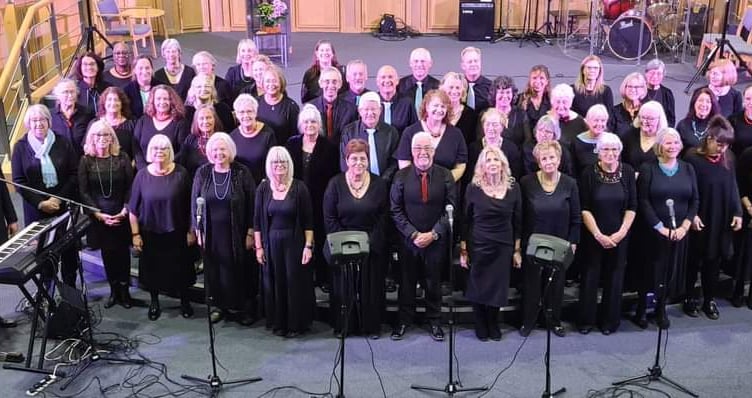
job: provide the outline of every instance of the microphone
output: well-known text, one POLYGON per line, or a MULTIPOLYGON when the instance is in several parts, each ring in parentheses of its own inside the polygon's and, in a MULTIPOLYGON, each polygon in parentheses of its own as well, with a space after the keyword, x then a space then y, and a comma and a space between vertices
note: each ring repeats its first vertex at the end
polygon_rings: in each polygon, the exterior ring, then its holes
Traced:
POLYGON ((196 200, 196 219, 197 227, 201 229, 202 218, 203 220, 203 214, 205 203, 205 199, 202 197, 197 197, 196 200))
POLYGON ((453 223, 454 219, 453 214, 454 209, 453 205, 449 204, 447 204, 445 208, 445 210, 447 214, 450 226, 451 227, 453 227, 453 223))
POLYGON ((669 198, 670 199, 666 199, 665 203, 668 208, 672 226, 672 229, 676 229, 676 218, 674 206, 674 200, 669 198))

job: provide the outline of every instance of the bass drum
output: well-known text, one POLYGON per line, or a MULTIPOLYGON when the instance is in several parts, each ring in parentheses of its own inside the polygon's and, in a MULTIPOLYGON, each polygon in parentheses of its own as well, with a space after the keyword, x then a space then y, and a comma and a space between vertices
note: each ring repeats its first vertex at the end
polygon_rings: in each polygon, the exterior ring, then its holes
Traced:
POLYGON ((607 43, 612 53, 617 57, 624 60, 634 60, 640 57, 644 57, 649 51, 653 43, 653 34, 651 25, 645 18, 633 16, 623 16, 614 22, 609 30, 607 43), (642 32, 642 41, 640 41, 640 32, 642 32))

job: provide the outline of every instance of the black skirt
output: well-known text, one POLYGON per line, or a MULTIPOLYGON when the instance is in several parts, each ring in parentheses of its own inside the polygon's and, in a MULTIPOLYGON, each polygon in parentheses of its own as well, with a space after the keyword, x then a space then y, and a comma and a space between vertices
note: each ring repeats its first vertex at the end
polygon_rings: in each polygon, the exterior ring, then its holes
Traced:
POLYGON ((191 259, 190 251, 187 245, 186 232, 153 233, 142 229, 141 233, 143 241, 143 250, 139 260, 139 282, 144 285, 147 290, 166 292, 170 294, 179 294, 196 282, 196 274, 194 265, 191 259))

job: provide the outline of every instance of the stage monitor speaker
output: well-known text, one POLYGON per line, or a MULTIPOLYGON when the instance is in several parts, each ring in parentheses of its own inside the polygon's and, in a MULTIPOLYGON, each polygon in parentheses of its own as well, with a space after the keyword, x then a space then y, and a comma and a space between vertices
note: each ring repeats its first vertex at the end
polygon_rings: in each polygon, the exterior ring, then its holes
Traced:
POLYGON ((491 0, 477 0, 475 1, 460 1, 459 6, 459 30, 458 37, 460 41, 491 41, 494 37, 494 29, 495 3, 491 0))

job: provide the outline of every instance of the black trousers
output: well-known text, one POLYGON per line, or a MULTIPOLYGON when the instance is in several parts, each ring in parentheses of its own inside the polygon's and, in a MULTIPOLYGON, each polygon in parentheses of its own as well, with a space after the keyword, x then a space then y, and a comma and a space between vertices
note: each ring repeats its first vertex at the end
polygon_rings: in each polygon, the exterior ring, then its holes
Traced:
POLYGON ((432 325, 439 324, 441 299, 440 282, 442 265, 447 262, 448 246, 451 237, 444 236, 427 247, 422 249, 415 246, 410 242, 404 242, 401 252, 401 282, 399 288, 399 323, 409 324, 414 322, 416 301, 415 296, 416 284, 419 276, 423 275, 426 307, 426 317, 432 325))
POLYGON ((581 283, 579 295, 580 313, 580 326, 594 326, 597 316, 597 294, 602 275, 603 289, 600 317, 600 327, 613 331, 618 328, 620 321, 622 296, 628 244, 626 239, 622 240, 617 247, 610 249, 605 249, 588 233, 583 240, 581 262, 581 283))
POLYGON ((722 260, 720 257, 713 259, 705 259, 693 257, 687 261, 687 266, 686 291, 688 297, 695 297, 694 288, 698 278, 698 273, 701 273, 702 294, 705 302, 714 299, 717 293, 717 287, 720 271, 720 265, 722 260))
POLYGON ((542 266, 534 262, 526 261, 523 265, 524 279, 523 302, 523 321, 522 325, 530 329, 534 328, 538 318, 538 314, 543 312, 548 306, 551 310, 551 326, 556 326, 560 325, 561 319, 561 310, 563 298, 565 275, 561 272, 557 270, 554 274, 553 279, 548 287, 548 303, 543 302, 543 308, 540 309, 541 295, 548 282, 549 276, 551 272, 551 268, 542 266))

